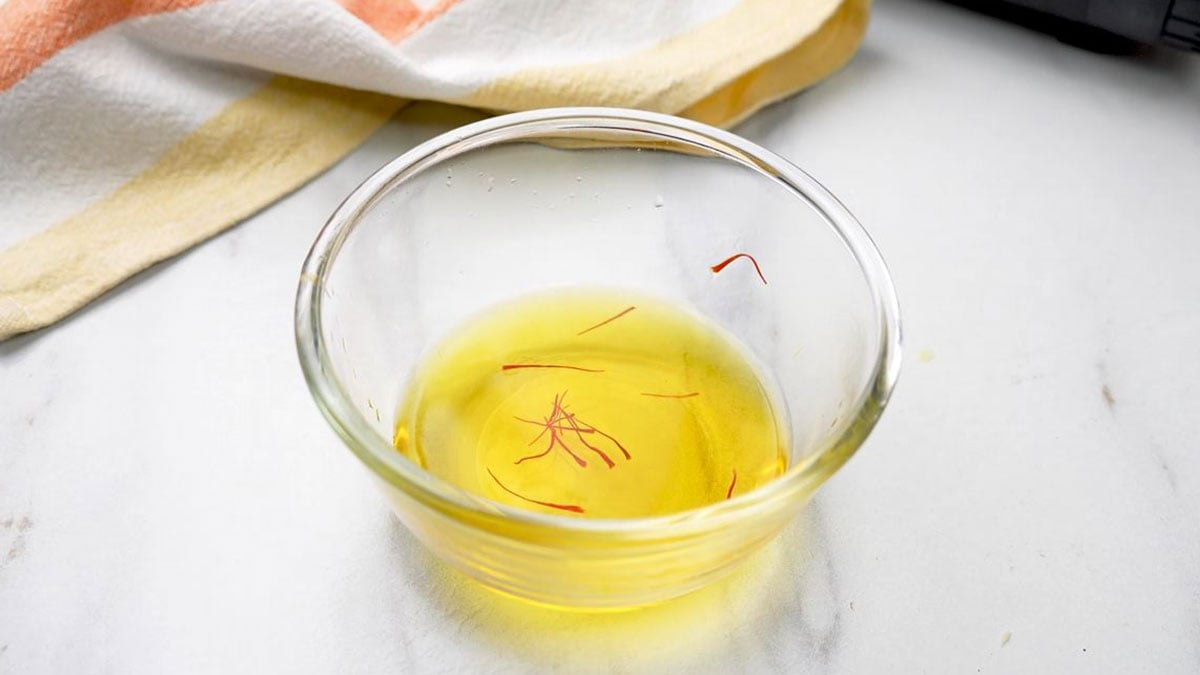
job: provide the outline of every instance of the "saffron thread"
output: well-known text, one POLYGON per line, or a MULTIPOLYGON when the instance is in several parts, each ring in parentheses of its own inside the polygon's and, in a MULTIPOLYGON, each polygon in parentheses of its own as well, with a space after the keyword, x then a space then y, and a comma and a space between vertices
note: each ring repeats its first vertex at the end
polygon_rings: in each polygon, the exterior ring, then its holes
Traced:
POLYGON ((587 333, 610 323, 622 317, 636 309, 636 306, 630 306, 617 314, 602 321, 578 333, 577 336, 581 336, 587 333))
POLYGON ((554 364, 503 364, 500 370, 505 371, 521 369, 566 369, 584 372, 595 373, 601 373, 605 371, 601 369, 594 369, 568 365, 554 364))
MULTIPOLYGON (((552 412, 550 416, 543 418, 542 422, 516 417, 518 421, 537 425, 543 427, 542 431, 532 440, 530 444, 534 443, 549 431, 552 435, 546 450, 540 453, 523 457, 515 461, 514 464, 519 464, 527 460, 540 458, 545 456, 557 446, 561 447, 581 468, 586 468, 587 462, 576 454, 558 435, 558 431, 570 431, 571 429, 560 424, 565 414, 560 402, 566 394, 566 391, 554 397, 552 412)), ((611 460, 601 452, 602 459, 611 467, 611 460)))
POLYGON ((737 472, 734 468, 732 480, 727 490, 726 496, 726 500, 730 499, 733 493, 737 480, 737 472))
POLYGON ((678 399, 694 397, 699 395, 699 392, 691 392, 683 394, 666 394, 658 393, 642 392, 641 395, 649 397, 678 399))
POLYGON ((759 277, 762 281, 764 285, 769 285, 757 261, 752 255, 745 253, 737 253, 715 265, 710 268, 714 274, 720 273, 724 268, 734 261, 740 258, 746 258, 752 263, 759 277))
POLYGON ((503 490, 516 497, 527 502, 551 508, 577 513, 584 513, 584 509, 580 506, 571 504, 560 504, 533 499, 522 495, 505 486, 488 467, 487 471, 493 479, 503 490))
POLYGON ((520 464, 526 461, 545 457, 557 447, 563 449, 581 468, 586 468, 587 462, 568 445, 564 437, 573 433, 580 444, 597 455, 610 469, 615 467, 615 463, 609 454, 586 438, 584 434, 592 434, 602 436, 620 450, 625 459, 632 459, 631 454, 617 439, 583 420, 574 413, 568 411, 568 407, 565 403, 566 391, 555 396, 550 414, 539 421, 517 416, 513 417, 518 421, 540 427, 541 431, 528 444, 533 445, 549 432, 550 440, 545 450, 517 459, 513 464, 520 464))

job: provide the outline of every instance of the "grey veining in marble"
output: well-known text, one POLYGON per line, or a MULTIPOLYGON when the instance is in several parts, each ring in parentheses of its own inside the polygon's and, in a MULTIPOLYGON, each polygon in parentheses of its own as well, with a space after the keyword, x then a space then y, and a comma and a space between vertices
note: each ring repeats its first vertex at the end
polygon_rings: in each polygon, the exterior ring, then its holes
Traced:
POLYGON ((908 363, 891 407, 873 437, 782 538, 729 580, 676 602, 634 614, 576 615, 529 609, 481 590, 439 566, 392 518, 360 468, 325 426, 303 387, 292 344, 291 305, 300 260, 325 216, 368 172, 420 140, 471 118, 471 113, 416 105, 328 174, 226 234, 131 281, 53 329, 0 344, 0 672, 914 672, 1200 673, 1200 302, 1200 58, 1163 51, 1135 58, 1096 56, 951 5, 917 0, 877 2, 868 39, 853 63, 818 87, 756 115, 739 131, 794 160, 836 193, 871 231, 892 268, 904 312, 908 363))

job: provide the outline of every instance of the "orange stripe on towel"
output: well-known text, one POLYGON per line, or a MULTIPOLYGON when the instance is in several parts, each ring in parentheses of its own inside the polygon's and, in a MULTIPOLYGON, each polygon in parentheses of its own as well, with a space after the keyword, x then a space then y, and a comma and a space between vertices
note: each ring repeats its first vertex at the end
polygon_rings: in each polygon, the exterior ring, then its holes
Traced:
POLYGON ((459 0, 441 0, 431 8, 423 11, 409 0, 337 0, 347 11, 371 27, 389 42, 398 43, 450 9, 459 0))
POLYGON ((0 92, 10 88, 58 52, 76 42, 125 19, 183 9, 202 4, 210 0, 9 0, 0 6, 0 92))
POLYGON ((401 36, 406 34, 411 24, 422 16, 423 12, 409 0, 339 0, 339 4, 351 14, 365 23, 390 42, 394 42, 401 36))

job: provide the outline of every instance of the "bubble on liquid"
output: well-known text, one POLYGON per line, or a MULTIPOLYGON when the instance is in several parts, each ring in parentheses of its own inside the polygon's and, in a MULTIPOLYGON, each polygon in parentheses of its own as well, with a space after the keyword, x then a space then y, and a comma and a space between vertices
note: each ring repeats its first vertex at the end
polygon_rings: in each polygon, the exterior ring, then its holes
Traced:
POLYGON ((656 195, 654 202, 655 208, 660 208, 665 204, 664 198, 660 195, 656 195))

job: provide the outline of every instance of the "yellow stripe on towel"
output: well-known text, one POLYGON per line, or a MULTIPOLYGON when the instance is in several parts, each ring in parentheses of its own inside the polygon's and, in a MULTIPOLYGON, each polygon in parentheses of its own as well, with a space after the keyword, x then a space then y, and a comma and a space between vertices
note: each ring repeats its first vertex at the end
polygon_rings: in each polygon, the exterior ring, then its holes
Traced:
POLYGON ((0 340, 55 322, 140 270, 183 251, 258 211, 334 164, 386 122, 406 101, 392 97, 278 76, 254 94, 234 102, 167 151, 155 163, 119 189, 74 216, 0 252, 0 340))
POLYGON ((730 126, 741 121, 762 107, 799 90, 809 87, 843 66, 855 53, 866 30, 871 0, 844 0, 834 14, 829 17, 819 29, 791 49, 727 83, 708 96, 678 114, 715 125, 730 126))
POLYGON ((505 111, 573 104, 588 100, 590 104, 632 107, 681 114, 712 124, 728 126, 768 103, 807 86, 844 64, 856 49, 864 33, 870 0, 806 0, 802 8, 790 0, 743 0, 726 13, 697 28, 629 56, 599 63, 526 69, 487 84, 460 101, 467 105, 505 111))

